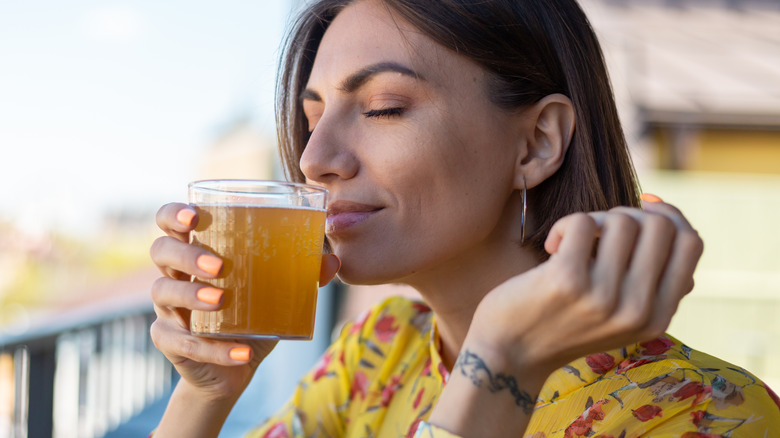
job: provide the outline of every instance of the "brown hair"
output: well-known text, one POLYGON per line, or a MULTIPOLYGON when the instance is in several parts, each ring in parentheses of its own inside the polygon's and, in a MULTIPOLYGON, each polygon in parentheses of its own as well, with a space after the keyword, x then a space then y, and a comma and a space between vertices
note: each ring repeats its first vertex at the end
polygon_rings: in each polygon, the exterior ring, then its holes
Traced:
MULTIPOLYGON (((532 104, 549 94, 562 93, 573 101, 576 128, 563 164, 556 173, 529 192, 527 209, 534 212, 535 228, 528 231, 526 240, 544 256, 543 243, 553 223, 563 216, 580 211, 604 210, 619 205, 636 206, 640 205, 638 185, 618 116, 600 46, 585 14, 574 0, 382 0, 385 5, 437 43, 475 62, 488 72, 488 94, 496 105, 510 111, 532 104)), ((277 119, 280 150, 288 178, 298 181, 305 179, 298 164, 307 139, 308 127, 299 98, 308 80, 319 43, 328 26, 339 12, 355 0, 320 0, 309 6, 300 16, 288 38, 277 86, 277 119)))

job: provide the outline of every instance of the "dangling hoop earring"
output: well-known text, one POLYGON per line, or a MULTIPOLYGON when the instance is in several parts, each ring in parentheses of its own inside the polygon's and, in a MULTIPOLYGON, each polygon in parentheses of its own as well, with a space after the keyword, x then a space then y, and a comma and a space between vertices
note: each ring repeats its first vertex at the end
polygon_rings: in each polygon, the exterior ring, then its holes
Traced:
POLYGON ((526 180, 523 175, 523 191, 522 198, 523 206, 522 204, 521 225, 521 246, 524 244, 525 232, 526 213, 527 201, 527 191, 526 180))

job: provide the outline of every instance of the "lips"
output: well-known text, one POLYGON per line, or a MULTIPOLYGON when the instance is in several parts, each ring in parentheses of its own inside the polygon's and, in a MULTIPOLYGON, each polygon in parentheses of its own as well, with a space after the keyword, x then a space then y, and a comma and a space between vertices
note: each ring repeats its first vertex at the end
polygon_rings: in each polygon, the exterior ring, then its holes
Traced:
POLYGON ((326 234, 331 235, 342 233, 350 229, 356 225, 365 221, 380 211, 383 207, 349 201, 338 200, 330 203, 327 210, 326 227, 326 234))

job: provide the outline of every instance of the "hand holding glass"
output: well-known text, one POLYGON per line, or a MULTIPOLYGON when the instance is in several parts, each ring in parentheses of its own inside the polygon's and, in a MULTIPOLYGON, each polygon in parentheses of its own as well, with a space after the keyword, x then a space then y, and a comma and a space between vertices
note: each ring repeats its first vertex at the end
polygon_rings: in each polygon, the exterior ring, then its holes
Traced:
POLYGON ((215 279, 194 279, 224 290, 223 305, 219 311, 192 311, 190 324, 193 335, 236 338, 311 339, 313 334, 320 269, 324 239, 325 211, 327 190, 302 184, 268 181, 232 180, 193 181, 189 186, 189 202, 198 213, 199 221, 192 234, 192 243, 220 256, 223 261, 222 273, 215 279))

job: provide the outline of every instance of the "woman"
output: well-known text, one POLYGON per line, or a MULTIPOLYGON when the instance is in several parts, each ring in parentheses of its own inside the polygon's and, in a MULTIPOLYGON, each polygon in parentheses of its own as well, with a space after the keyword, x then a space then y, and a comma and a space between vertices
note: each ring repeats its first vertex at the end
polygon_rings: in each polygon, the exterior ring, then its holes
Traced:
MULTIPOLYGON (((597 42, 582 12, 573 0, 492 1, 322 0, 308 7, 292 33, 280 82, 279 120, 282 155, 293 179, 327 187, 331 195, 326 232, 331 254, 323 255, 322 284, 335 276, 354 284, 405 283, 419 290, 426 304, 391 298, 347 326, 319 363, 301 382, 288 405, 251 436, 537 436, 770 436, 780 430, 780 412, 765 387, 746 371, 695 351, 663 334, 680 300, 693 286, 692 275, 702 250, 702 241, 677 209, 650 195, 641 203, 597 42)), ((255 369, 274 347, 274 342, 241 343, 190 336, 187 323, 189 309, 217 310, 222 293, 187 281, 192 274, 206 279, 219 275, 222 260, 185 242, 198 217, 186 204, 168 204, 158 212, 158 225, 169 234, 154 243, 151 256, 165 275, 152 287, 158 318, 152 328, 152 339, 182 375, 156 434, 160 436, 215 436, 255 369)))

